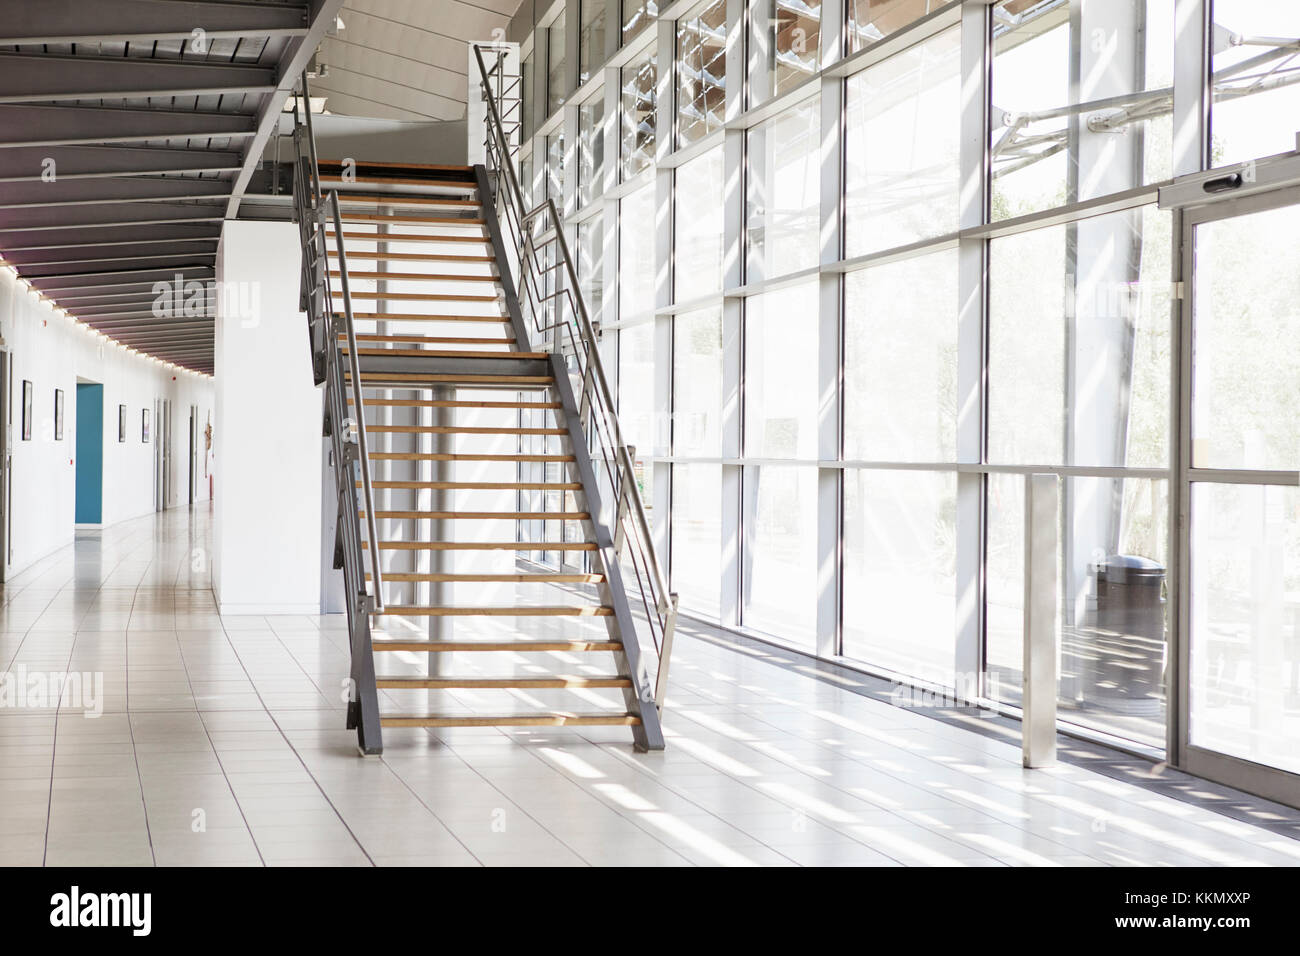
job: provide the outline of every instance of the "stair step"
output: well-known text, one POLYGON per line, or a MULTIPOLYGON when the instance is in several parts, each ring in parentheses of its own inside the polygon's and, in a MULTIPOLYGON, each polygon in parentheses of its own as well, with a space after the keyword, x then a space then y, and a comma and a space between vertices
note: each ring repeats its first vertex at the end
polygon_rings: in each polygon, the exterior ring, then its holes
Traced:
MULTIPOLYGON (((450 235, 440 235, 397 233, 352 232, 345 230, 342 237, 347 240, 394 243, 392 242, 455 242, 488 245, 487 236, 458 234, 450 235)), ((331 227, 327 234, 331 240, 335 238, 335 233, 331 227)), ((349 250, 348 255, 354 254, 349 250)))
POLYGON ((563 436, 568 434, 566 429, 558 428, 507 428, 436 426, 368 425, 367 431, 373 433, 424 434, 513 435, 548 435, 563 436))
MULTIPOLYGON (((476 263, 495 263, 495 256, 478 256, 450 254, 371 252, 361 252, 348 249, 345 253, 350 260, 377 261, 451 262, 476 263)), ((388 235, 379 235, 379 241, 387 241, 388 235)), ((337 255, 331 250, 329 255, 337 255)))
POLYGON ((513 606, 473 607, 402 605, 386 605, 383 611, 376 616, 449 617, 606 617, 614 615, 611 608, 596 606, 513 606))
MULTIPOLYGON (((461 572, 457 573, 413 572, 389 572, 383 575, 385 582, 418 583, 541 583, 550 584, 571 583, 599 584, 605 581, 604 574, 569 572, 530 572, 496 573, 461 572)), ((371 580, 370 573, 365 573, 365 580, 371 580)))
POLYGON ((577 461, 575 457, 570 455, 520 454, 440 453, 406 452, 371 452, 370 459, 380 461, 455 461, 561 463, 577 461))
POLYGON ((485 716, 461 716, 426 714, 398 714, 381 715, 380 724, 386 727, 489 727, 512 726, 633 726, 641 724, 641 718, 630 714, 586 714, 562 712, 540 713, 485 716))
POLYGON ((494 315, 427 314, 417 313, 413 314, 382 312, 354 312, 354 319, 402 321, 474 322, 503 324, 510 321, 509 317, 494 315))
MULTIPOLYGON (((360 356, 384 356, 438 358, 483 359, 534 361, 546 360, 550 353, 536 352, 470 350, 400 349, 402 348, 359 347, 356 353, 360 356)), ((340 349, 344 354, 348 354, 350 349, 345 346, 340 349)))
MULTIPOLYGON (((491 542, 458 542, 380 541, 380 551, 439 551, 462 550, 489 551, 597 551, 598 547, 594 542, 540 541, 529 542, 521 541, 491 542)), ((369 549, 369 542, 364 540, 361 543, 363 549, 369 549)))
POLYGON ((394 639, 372 639, 372 648, 375 652, 396 651, 435 653, 452 653, 464 651, 479 652, 507 652, 526 653, 549 652, 616 652, 622 650, 622 644, 612 641, 564 641, 542 640, 504 641, 441 641, 394 639))
MULTIPOLYGON (((348 275, 350 279, 370 280, 383 280, 387 281, 396 280, 406 281, 411 280, 434 281, 477 282, 500 282, 499 277, 494 275, 461 275, 451 274, 417 273, 349 270, 348 275)), ((333 278, 341 278, 341 272, 332 269, 329 274, 333 278)))
MULTIPOLYGON (((397 193, 360 193, 342 189, 338 193, 340 206, 349 204, 382 207, 421 207, 436 206, 440 207, 477 208, 482 207, 478 199, 471 200, 397 193)), ((344 214, 343 219, 349 218, 344 214)))
MULTIPOLYGON (((412 170, 457 173, 472 176, 474 167, 470 165, 456 164, 428 164, 393 162, 374 162, 347 160, 355 168, 370 167, 386 169, 408 169, 412 170)), ((324 169, 343 168, 345 159, 318 159, 318 168, 324 169)))
MULTIPOLYGON (((482 302, 496 302, 501 298, 497 295, 485 295, 442 293, 424 293, 360 292, 354 291, 350 293, 352 299, 374 299, 420 301, 459 301, 482 302)), ((343 294, 341 289, 333 292, 333 298, 341 304, 343 300, 343 294)))
MULTIPOLYGON (((427 336, 416 334, 388 334, 356 333, 355 338, 360 342, 426 343, 433 344, 514 345, 516 339, 512 336, 494 338, 488 337, 459 337, 427 336)), ((339 333, 340 342, 346 340, 346 333, 339 333)), ((495 357, 502 353, 490 353, 495 357)), ((453 354, 464 354, 458 351, 453 354)), ((541 355, 546 353, 533 353, 541 355)))
POLYGON ((476 191, 478 187, 475 181, 469 180, 423 178, 411 176, 401 177, 370 174, 362 174, 353 172, 346 181, 342 174, 321 174, 320 179, 322 184, 361 185, 371 184, 382 185, 402 185, 421 186, 431 188, 442 188, 463 191, 476 191))
MULTIPOLYGON (((411 387, 421 385, 431 386, 439 384, 460 384, 468 387, 486 385, 547 386, 555 384, 552 376, 533 376, 529 375, 452 373, 387 373, 362 371, 362 387, 411 387)), ((345 377, 350 380, 350 372, 345 372, 345 377)))
MULTIPOLYGON (((393 399, 367 398, 364 402, 364 406, 423 407, 493 409, 523 409, 558 410, 562 408, 562 404, 558 402, 501 402, 462 400, 424 399, 393 399)), ((347 404, 353 404, 353 400, 348 397, 347 404)))
POLYGON ((553 676, 499 678, 453 677, 398 677, 378 676, 376 682, 379 689, 418 689, 437 690, 460 689, 540 689, 585 688, 630 688, 632 684, 630 678, 618 676, 557 675, 553 676))
MULTIPOLYGON (((391 510, 374 512, 377 519, 410 520, 422 519, 435 520, 544 520, 548 521, 563 520, 587 520, 591 516, 586 512, 531 512, 509 511, 496 512, 484 511, 440 511, 391 510)), ((365 517, 364 509, 359 509, 359 516, 365 517)))
MULTIPOLYGON (((485 221, 480 217, 429 216, 429 217, 350 212, 341 210, 341 221, 350 223, 371 222, 400 222, 410 224, 473 226, 479 228, 485 228, 485 221)), ((392 236, 382 236, 383 241, 392 241, 392 236)))
MULTIPOLYGON (((443 482, 435 481, 377 480, 372 482, 372 486, 379 489, 424 490, 537 490, 550 491, 581 490, 581 484, 576 482, 443 482)), ((362 484, 359 480, 356 487, 360 488, 362 484)))

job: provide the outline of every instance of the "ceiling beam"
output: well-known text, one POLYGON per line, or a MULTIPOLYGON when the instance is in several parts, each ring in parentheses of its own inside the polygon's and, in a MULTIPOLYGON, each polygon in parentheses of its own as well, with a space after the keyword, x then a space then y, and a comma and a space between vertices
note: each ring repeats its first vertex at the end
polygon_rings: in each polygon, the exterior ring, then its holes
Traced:
MULTIPOLYGON (((171 227, 152 225, 120 228, 115 237, 130 233, 130 238, 109 240, 99 243, 89 243, 80 240, 38 244, 34 243, 18 245, 6 244, 3 250, 3 256, 19 261, 22 254, 43 254, 80 255, 84 252, 107 251, 115 252, 134 251, 141 247, 153 248, 155 244, 164 243, 168 246, 219 243, 219 227, 202 224, 196 227, 182 225, 171 227)), ((59 239, 70 239, 75 237, 59 235, 59 239)))
POLYGON ((241 156, 238 152, 223 150, 162 148, 123 146, 62 146, 58 147, 16 147, 0 151, 0 182, 34 181, 41 182, 86 178, 227 171, 241 169, 241 156))
POLYGON ((178 320, 145 320, 127 321, 119 319, 96 320, 92 323, 95 327, 105 331, 123 332, 128 331, 153 332, 183 332, 194 331, 212 336, 215 327, 214 322, 210 317, 178 320))
POLYGON ((257 36, 301 36, 307 33, 307 8, 300 4, 266 4, 211 2, 188 0, 96 0, 92 4, 79 0, 0 0, 0 45, 115 42, 162 39, 196 39, 195 31, 200 29, 206 38, 257 36))
POLYGON ((213 252, 195 248, 191 251, 172 254, 161 254, 58 261, 50 260, 5 258, 7 262, 18 270, 21 275, 29 278, 38 273, 42 276, 51 276, 86 273, 98 269, 112 268, 167 269, 175 266, 198 265, 211 266, 213 252))
POLYGON ((0 148, 90 144, 103 142, 126 143, 171 138, 244 138, 254 136, 256 116, 246 114, 160 110, 21 104, 0 104, 0 148))
POLYGON ((154 312, 152 300, 143 304, 133 303, 113 303, 84 306, 71 310, 76 317, 86 321, 101 319, 108 321, 126 321, 147 320, 161 322, 179 322, 210 321, 214 314, 215 299, 204 302, 203 314, 196 316, 173 316, 159 315, 154 312))
POLYGON ((291 93, 326 32, 334 23, 343 5, 343 0, 310 0, 309 9, 308 31, 305 37, 290 39, 286 44, 277 68, 278 79, 275 89, 263 97, 258 112, 257 133, 247 144, 242 169, 235 179, 233 191, 226 210, 226 219, 236 218, 241 200, 272 136, 278 126, 284 102, 291 93))
MULTIPOLYGON (((276 69, 242 64, 199 62, 136 57, 79 57, 0 52, 0 103, 30 103, 85 99, 93 100, 231 94, 240 93, 267 94, 277 91, 276 69)), ((300 40, 289 40, 289 46, 300 45, 300 40)))
POLYGON ((151 287, 158 282, 171 283, 179 276, 183 282, 212 279, 214 270, 211 262, 202 264, 167 267, 156 269, 136 269, 105 272, 90 272, 47 275, 32 275, 25 272, 21 273, 33 286, 51 296, 58 292, 95 289, 109 290, 117 288, 124 289, 140 286, 151 287))
POLYGON ((84 210, 73 207, 58 207, 44 212, 25 210, 0 216, 0 251, 36 245, 66 237, 66 230, 78 232, 91 229, 108 228, 115 229, 106 238, 122 238, 120 228, 131 226, 173 226, 177 224, 208 224, 221 222, 220 209, 210 204, 158 204, 133 204, 122 207, 94 207, 84 210))
MULTIPOLYGON (((186 201, 227 198, 231 189, 231 182, 219 179, 134 177, 60 180, 55 181, 27 180, 0 182, 0 209, 47 208, 56 206, 159 201, 186 201)), ((5 220, 0 214, 0 224, 5 220)))

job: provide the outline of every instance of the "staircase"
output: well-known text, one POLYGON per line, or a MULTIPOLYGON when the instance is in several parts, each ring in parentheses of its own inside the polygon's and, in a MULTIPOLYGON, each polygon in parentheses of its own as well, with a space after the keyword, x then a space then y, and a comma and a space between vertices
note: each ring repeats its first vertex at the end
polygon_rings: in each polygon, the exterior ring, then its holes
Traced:
MULTIPOLYGON (((638 750, 663 748, 660 720, 677 599, 667 591, 596 348, 597 340, 576 290, 556 217, 546 240, 538 214, 510 201, 513 169, 360 163, 316 158, 310 115, 300 115, 296 128, 295 204, 304 248, 302 295, 317 382, 326 390, 325 434, 330 437, 339 502, 334 563, 345 576, 352 661, 348 722, 363 753, 381 753, 383 728, 628 726, 638 750)), ((494 112, 502 144, 506 127, 494 112)))

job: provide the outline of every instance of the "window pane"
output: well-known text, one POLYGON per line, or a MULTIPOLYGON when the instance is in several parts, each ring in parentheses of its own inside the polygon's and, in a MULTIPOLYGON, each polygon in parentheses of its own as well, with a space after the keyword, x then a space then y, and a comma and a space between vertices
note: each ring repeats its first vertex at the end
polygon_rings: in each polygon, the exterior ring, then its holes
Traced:
POLYGON ((720 146, 680 166, 675 173, 675 301, 680 302, 721 291, 722 286, 723 242, 723 151, 720 146))
POLYGON ((696 141, 722 126, 724 118, 726 27, 726 0, 714 0, 700 5, 687 16, 678 21, 676 77, 677 95, 677 141, 680 146, 696 141))
POLYGON ((673 465, 672 509, 672 585, 679 595, 681 607, 714 619, 720 614, 721 542, 721 465, 692 463, 673 465))
POLYGON ((865 48, 880 39, 900 30, 936 9, 946 5, 950 0, 847 0, 848 26, 848 52, 853 53, 865 48))
POLYGON ((600 319, 603 302, 604 278, 604 232, 602 215, 598 214, 594 217, 579 223, 577 237, 577 269, 580 288, 590 317, 594 321, 600 319))
POLYGON ((604 93, 598 93, 579 107, 578 206, 584 205, 603 193, 604 159, 604 93))
POLYGON ((818 452, 818 338, 816 328, 818 284, 815 280, 749 298, 745 301, 745 354, 744 437, 745 453, 748 457, 815 460, 818 452))
POLYGON ((956 475, 948 473, 848 470, 844 477, 844 655, 896 672, 950 688, 955 686, 956 590, 956 475))
POLYGON ((1211 165, 1222 166, 1295 149, 1296 117, 1300 116, 1300 66, 1296 54, 1300 33, 1300 7, 1292 0, 1213 0, 1215 51, 1213 59, 1214 96, 1211 111, 1211 165))
POLYGON ((752 78, 749 90, 749 105, 756 105, 793 88, 817 73, 820 35, 821 0, 766 0, 765 4, 755 6, 752 14, 753 28, 759 35, 766 34, 763 41, 767 56, 762 73, 752 78))
POLYGON ((618 303, 620 320, 625 321, 650 313, 655 307, 655 273, 654 250, 655 192, 653 183, 649 183, 620 201, 618 303))
POLYGON ((1190 741, 1193 745, 1294 772, 1300 772, 1300 707, 1296 706, 1300 688, 1300 492, 1294 487, 1197 484, 1192 488, 1190 710, 1190 741))
POLYGON ((742 513, 745 517, 743 571, 743 625, 810 648, 816 645, 817 553, 817 468, 766 465, 744 468, 742 513))
POLYGON ((1108 3, 1052 4, 1005 0, 994 8, 994 57, 992 73, 991 143, 993 166, 992 213, 996 220, 1135 188, 1171 176, 1172 130, 1170 94, 1173 72, 1174 0, 1114 0, 1108 3))
POLYGON ((621 145, 622 179, 626 181, 652 165, 654 161, 656 134, 656 101, 657 57, 651 52, 641 58, 630 63, 621 71, 621 145))
POLYGON ((645 322, 619 330, 619 351, 618 416, 624 439, 642 456, 655 453, 655 431, 654 322, 645 322))
POLYGON ((564 215, 565 145, 563 130, 546 138, 546 165, 544 185, 546 199, 554 200, 560 213, 564 215))
POLYGON ((1300 393, 1300 356, 1294 347, 1278 347, 1282 343, 1295 343, 1300 335, 1300 217, 1300 206, 1290 206, 1199 225, 1196 230, 1196 248, 1192 420, 1192 466, 1292 470, 1300 468, 1300 434, 1296 426, 1297 397, 1300 393))
POLYGON ((604 0, 581 0, 580 7, 581 26, 579 36, 579 84, 585 83, 591 76, 593 68, 605 61, 605 44, 606 6, 604 0))
MULTIPOLYGON (((1062 481, 1057 575, 1062 584, 1057 628, 1061 646, 1058 719, 1163 749, 1165 742, 1168 498, 1168 481, 1144 479, 1071 478, 1062 481)), ((995 474, 988 477, 986 633, 988 696, 1019 707, 1022 699, 1024 552, 1024 476, 995 474)))
POLYGON ((566 88, 565 73, 565 15, 562 11, 547 31, 548 55, 547 108, 548 116, 552 114, 564 103, 569 91, 566 88))
POLYGON ((722 328, 721 309, 713 308, 678 315, 674 319, 674 357, 673 380, 674 404, 673 448, 676 455, 711 457, 720 456, 722 451, 720 423, 722 403, 722 328))
POLYGON ((846 254, 856 256, 957 231, 959 186, 958 141, 960 122, 960 32, 956 28, 908 49, 848 79, 846 89, 846 254))
POLYGON ((820 193, 820 114, 819 101, 815 99, 749 131, 747 149, 748 160, 746 225, 747 247, 747 281, 754 282, 816 266, 819 256, 820 193))
POLYGON ((958 257, 955 249, 851 272, 845 278, 845 458, 852 460, 932 462, 956 461, 957 391, 958 257))
POLYGON ((995 463, 1105 466, 1168 467, 1170 401, 1170 216, 1152 206, 992 240, 990 256, 989 383, 989 459, 995 463))
POLYGON ((636 36, 658 16, 658 7, 655 0, 622 0, 622 33, 624 45, 636 36))
POLYGON ((534 65, 534 56, 531 52, 522 62, 521 71, 521 139, 526 142, 532 135, 535 129, 534 112, 534 81, 533 77, 534 65))

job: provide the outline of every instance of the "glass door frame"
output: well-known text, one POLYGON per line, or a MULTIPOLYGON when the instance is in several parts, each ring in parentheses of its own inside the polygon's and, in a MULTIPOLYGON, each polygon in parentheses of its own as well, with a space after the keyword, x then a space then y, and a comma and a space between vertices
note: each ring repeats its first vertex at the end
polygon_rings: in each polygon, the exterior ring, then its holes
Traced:
MULTIPOLYGON (((1178 200, 1200 193, 1198 204, 1177 204, 1175 226, 1180 312, 1175 350, 1177 366, 1176 493, 1170 496, 1176 510, 1171 523, 1178 569, 1172 619, 1168 625, 1171 641, 1170 679, 1170 753, 1174 766, 1192 774, 1293 806, 1300 806, 1300 775, 1191 744, 1190 735, 1191 674, 1191 491, 1194 483, 1300 486, 1300 472, 1193 467, 1191 456, 1194 320, 1196 304, 1196 229, 1201 225, 1300 204, 1300 185, 1281 186, 1239 195, 1235 192, 1215 198, 1207 197, 1203 182, 1225 172, 1221 171, 1189 177, 1197 187, 1194 193, 1177 184, 1178 200)), ((1163 189, 1161 206, 1167 205, 1163 189)))

